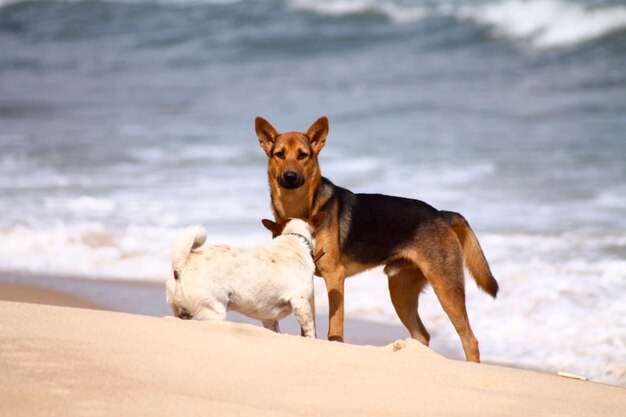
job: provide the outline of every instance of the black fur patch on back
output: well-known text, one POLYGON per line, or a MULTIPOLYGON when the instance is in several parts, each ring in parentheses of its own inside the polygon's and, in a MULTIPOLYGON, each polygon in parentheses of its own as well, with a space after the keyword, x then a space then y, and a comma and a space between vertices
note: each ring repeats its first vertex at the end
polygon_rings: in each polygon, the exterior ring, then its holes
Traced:
POLYGON ((176 280, 180 279, 179 278, 178 272, 175 270, 173 271, 174 279, 176 280))
POLYGON ((350 226, 346 237, 342 239, 342 253, 361 263, 381 263, 390 257, 403 246, 414 240, 420 229, 436 220, 441 218, 439 211, 426 203, 418 200, 375 194, 354 194, 347 190, 340 187, 335 187, 335 192, 340 202, 340 211, 346 213, 346 221, 349 217, 350 226))

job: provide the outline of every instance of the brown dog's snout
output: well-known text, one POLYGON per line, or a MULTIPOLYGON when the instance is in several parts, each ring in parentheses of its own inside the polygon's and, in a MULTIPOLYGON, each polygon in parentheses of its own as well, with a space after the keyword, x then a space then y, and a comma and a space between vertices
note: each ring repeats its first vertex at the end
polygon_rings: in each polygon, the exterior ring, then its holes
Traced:
POLYGON ((297 181, 299 177, 298 173, 294 171, 287 171, 283 174, 283 178, 286 183, 293 183, 297 181))
POLYGON ((282 187, 290 189, 297 188, 304 184, 304 179, 302 175, 295 171, 289 170, 284 172, 279 178, 279 183, 282 187))

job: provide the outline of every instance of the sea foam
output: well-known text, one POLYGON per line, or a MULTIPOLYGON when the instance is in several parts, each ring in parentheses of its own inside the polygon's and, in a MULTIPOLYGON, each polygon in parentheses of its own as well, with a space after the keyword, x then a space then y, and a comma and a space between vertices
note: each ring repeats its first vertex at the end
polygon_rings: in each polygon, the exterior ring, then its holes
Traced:
MULTIPOLYGON (((494 36, 525 42, 534 47, 541 49, 569 46, 587 42, 604 36, 613 32, 626 29, 626 7, 619 5, 586 5, 564 0, 503 0, 484 3, 464 2, 439 4, 435 3, 394 0, 287 0, 284 4, 289 9, 296 12, 314 13, 322 16, 337 17, 355 16, 368 14, 383 17, 393 24, 417 24, 421 21, 431 18, 451 18, 458 21, 470 22, 489 28, 494 36)), ((124 2, 154 4, 170 7, 180 7, 204 5, 224 5, 250 2, 253 0, 106 0, 112 2, 124 2)), ((26 0, 0 0, 0 7, 8 6, 26 0)), ((54 0, 68 2, 78 2, 81 0, 54 0)))
POLYGON ((291 0, 288 5, 294 10, 298 10, 311 12, 323 15, 336 16, 343 16, 363 14, 368 13, 385 17, 395 23, 408 23, 418 21, 424 18, 428 15, 426 8, 418 5, 413 5, 390 1, 362 0, 291 0))
POLYGON ((565 46, 588 41, 605 35, 613 31, 626 29, 626 7, 620 6, 605 7, 601 8, 588 6, 557 0, 509 0, 477 6, 463 6, 456 13, 458 17, 476 22, 491 27, 495 35, 521 40, 526 40, 536 47, 543 48, 565 46))
POLYGON ((548 48, 566 46, 586 42, 618 30, 626 29, 626 6, 589 6, 561 0, 508 0, 477 4, 470 2, 464 4, 429 6, 419 4, 395 1, 351 0, 327 0, 323 1, 305 0, 292 0, 288 3, 292 9, 306 11, 329 16, 344 16, 370 13, 384 16, 394 23, 407 23, 416 22, 432 17, 450 17, 463 21, 469 21, 491 28, 494 35, 512 39, 526 41, 536 48, 548 48))

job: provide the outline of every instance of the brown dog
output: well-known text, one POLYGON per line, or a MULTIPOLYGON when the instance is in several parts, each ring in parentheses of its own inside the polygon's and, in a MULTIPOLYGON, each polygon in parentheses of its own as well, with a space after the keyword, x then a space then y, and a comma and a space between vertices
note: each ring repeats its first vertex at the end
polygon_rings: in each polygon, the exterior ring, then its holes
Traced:
POLYGON ((255 127, 259 141, 268 158, 268 172, 273 212, 277 221, 292 218, 307 219, 319 212, 326 212, 326 219, 317 232, 317 245, 324 255, 316 262, 317 272, 325 280, 329 299, 329 340, 343 341, 344 305, 344 281, 347 277, 377 266, 384 265, 392 301, 399 318, 409 331, 412 337, 427 345, 430 338, 417 312, 418 295, 429 282, 460 337, 467 360, 479 363, 478 343, 469 324, 465 304, 463 260, 480 288, 495 298, 498 287, 476 237, 464 217, 457 213, 438 210, 421 201, 375 194, 356 194, 335 185, 321 175, 317 156, 324 147, 329 128, 327 117, 321 117, 305 133, 291 132, 280 134, 263 118, 257 117, 255 127))

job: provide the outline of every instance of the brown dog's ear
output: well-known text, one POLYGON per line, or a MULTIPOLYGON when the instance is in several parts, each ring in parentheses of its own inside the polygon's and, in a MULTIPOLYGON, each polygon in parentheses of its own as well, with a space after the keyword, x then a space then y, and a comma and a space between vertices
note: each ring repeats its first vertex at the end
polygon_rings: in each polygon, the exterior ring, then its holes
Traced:
POLYGON ((277 229, 278 225, 278 224, 268 219, 262 219, 262 223, 264 227, 273 233, 277 229))
POLYGON ((322 116, 307 130, 306 135, 309 139, 315 155, 318 155, 324 146, 329 129, 329 124, 327 116, 322 116))
POLYGON ((324 212, 320 212, 315 215, 310 218, 309 217, 308 223, 313 229, 314 232, 323 224, 326 218, 326 213, 324 212))
POLYGON ((275 141, 279 134, 271 124, 267 121, 261 117, 256 117, 255 122, 255 129, 260 145, 264 150, 269 157, 270 153, 275 141))
POLYGON ((282 220, 278 222, 274 222, 268 219, 262 219, 262 224, 271 232, 272 232, 273 237, 279 236, 283 231, 287 223, 287 221, 282 220))

